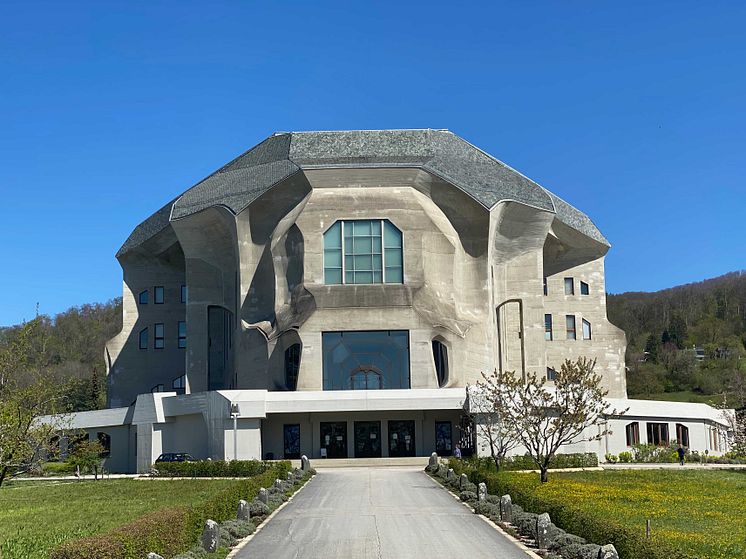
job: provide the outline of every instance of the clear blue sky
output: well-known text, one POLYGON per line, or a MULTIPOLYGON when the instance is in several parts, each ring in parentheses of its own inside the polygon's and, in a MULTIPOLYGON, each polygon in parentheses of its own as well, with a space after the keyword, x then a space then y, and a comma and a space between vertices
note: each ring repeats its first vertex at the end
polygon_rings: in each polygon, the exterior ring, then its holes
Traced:
POLYGON ((380 2, 365 8, 352 3, 148 2, 3 2, 0 8, 0 326, 33 317, 36 302, 48 314, 121 295, 121 270, 113 255, 133 228, 165 202, 276 130, 448 128, 517 169, 588 213, 613 244, 607 259, 607 291, 653 290, 711 277, 746 266, 746 4, 733 2, 489 2, 485 4, 380 2))

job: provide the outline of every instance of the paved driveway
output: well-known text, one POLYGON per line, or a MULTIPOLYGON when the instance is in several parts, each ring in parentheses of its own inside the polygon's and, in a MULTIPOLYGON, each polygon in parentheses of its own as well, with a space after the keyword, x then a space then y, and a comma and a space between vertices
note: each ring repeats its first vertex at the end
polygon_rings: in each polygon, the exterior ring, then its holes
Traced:
POLYGON ((238 553, 237 558, 332 558, 375 559, 453 557, 513 559, 527 559, 527 555, 485 522, 463 506, 419 469, 383 468, 346 468, 335 470, 323 470, 238 553))

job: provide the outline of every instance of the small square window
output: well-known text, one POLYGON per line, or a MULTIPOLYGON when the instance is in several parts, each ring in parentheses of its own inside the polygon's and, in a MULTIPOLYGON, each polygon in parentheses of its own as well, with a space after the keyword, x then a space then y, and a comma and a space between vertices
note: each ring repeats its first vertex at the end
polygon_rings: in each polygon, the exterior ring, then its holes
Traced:
POLYGON ((580 291, 581 295, 589 295, 589 287, 588 283, 581 281, 580 284, 580 291))
POLYGON ((187 286, 185 285, 181 285, 181 303, 187 303, 187 286))
POLYGON ((187 344, 187 333, 186 322, 182 321, 178 321, 178 348, 186 348, 187 344))
POLYGON ((156 323, 154 326, 154 349, 163 349, 165 345, 164 340, 164 324, 160 323, 156 323))
POLYGON ((157 304, 163 304, 164 302, 164 287, 162 286, 158 286, 154 287, 154 303, 157 304))
POLYGON ((566 295, 574 295, 574 278, 570 277, 566 278, 564 278, 565 294, 566 295))
POLYGON ((144 305, 148 304, 149 294, 148 290, 143 290, 145 291, 140 292, 138 298, 138 300, 139 304, 144 305))
POLYGON ((547 366, 546 371, 546 376, 547 380, 554 381, 556 380, 556 374, 557 374, 555 369, 547 366))

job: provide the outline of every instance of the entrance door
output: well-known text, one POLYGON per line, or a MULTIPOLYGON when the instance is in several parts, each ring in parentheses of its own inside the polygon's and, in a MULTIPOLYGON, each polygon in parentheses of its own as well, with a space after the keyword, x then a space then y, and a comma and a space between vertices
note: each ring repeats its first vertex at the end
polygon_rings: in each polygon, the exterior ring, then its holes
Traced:
POLYGON ((388 422, 389 456, 394 457, 416 456, 415 445, 415 421, 411 420, 396 420, 388 422))
POLYGON ((300 459, 300 424, 285 424, 283 427, 284 451, 284 459, 300 459))
POLYGON ((435 421, 436 451, 439 456, 450 456, 452 453, 452 425, 450 421, 435 421))
POLYGON ((320 448, 326 450, 326 454, 328 458, 348 458, 347 443, 347 426, 346 422, 320 422, 320 448))
POLYGON ((360 458, 381 457, 381 441, 380 439, 381 425, 380 421, 357 421, 354 423, 355 445, 355 457, 360 458))

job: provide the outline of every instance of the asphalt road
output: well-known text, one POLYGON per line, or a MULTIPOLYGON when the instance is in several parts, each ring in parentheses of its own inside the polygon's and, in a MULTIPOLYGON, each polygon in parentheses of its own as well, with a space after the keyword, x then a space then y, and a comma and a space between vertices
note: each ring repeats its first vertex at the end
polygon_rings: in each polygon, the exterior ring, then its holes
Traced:
POLYGON ((238 553, 237 558, 304 558, 405 559, 444 557, 458 557, 504 559, 526 559, 528 555, 457 501, 419 469, 385 468, 342 468, 322 471, 283 509, 238 553))

